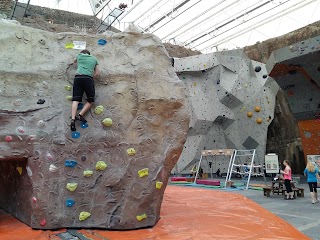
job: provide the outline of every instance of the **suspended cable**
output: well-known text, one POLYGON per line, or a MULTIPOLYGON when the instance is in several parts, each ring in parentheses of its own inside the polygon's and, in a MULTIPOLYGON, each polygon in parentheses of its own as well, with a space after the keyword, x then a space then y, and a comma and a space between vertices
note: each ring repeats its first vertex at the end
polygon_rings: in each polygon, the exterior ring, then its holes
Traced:
MULTIPOLYGON (((182 28, 197 19, 202 15, 206 14, 209 11, 216 7, 222 3, 226 1, 227 0, 223 0, 221 1, 207 10, 201 13, 192 19, 190 20, 186 23, 179 27, 175 29, 171 32, 165 36, 160 39, 162 40, 166 38, 177 31, 178 30, 182 28)), ((190 29, 189 27, 188 31, 190 29)), ((241 0, 237 0, 239 1, 241 0)), ((174 36, 173 38, 175 38, 174 36)))
MULTIPOLYGON (((139 19, 142 17, 145 16, 142 20, 140 22, 144 20, 146 18, 152 14, 151 12, 147 17, 146 15, 145 17, 146 13, 147 13, 157 5, 164 0, 160 0, 158 1, 145 11, 144 13, 140 14, 140 16, 133 21, 131 22, 134 23, 139 19)), ((168 0, 164 3, 166 3, 170 0, 168 0)))
POLYGON ((190 45, 191 44, 196 41, 197 41, 202 38, 225 26, 229 24, 246 15, 250 13, 255 11, 255 10, 259 9, 272 2, 274 0, 270 0, 266 2, 242 14, 219 26, 212 31, 211 31, 208 33, 203 34, 195 39, 186 44, 186 46, 190 45))
POLYGON ((191 8, 203 0, 200 0, 198 1, 183 11, 176 16, 172 18, 167 22, 162 25, 155 30, 151 32, 153 33, 167 24, 182 14, 187 11, 191 8))
MULTIPOLYGON (((218 45, 228 41, 231 39, 235 38, 244 34, 254 29, 255 28, 262 26, 279 18, 297 10, 310 4, 313 2, 318 1, 316 0, 311 0, 310 2, 306 3, 301 6, 298 6, 297 5, 302 3, 306 1, 304 0, 302 0, 302 1, 289 8, 290 9, 296 6, 298 7, 295 8, 282 14, 278 13, 279 14, 272 15, 276 17, 264 19, 261 23, 261 20, 258 24, 254 24, 250 26, 243 30, 241 30, 228 36, 221 40, 213 44, 212 45, 218 45), (276 15, 280 14, 281 15, 277 16, 276 15), (265 20, 269 19, 268 21, 265 20)), ((210 46, 209 46, 203 49, 209 48, 211 45, 210 46)), ((289 1, 291 0, 287 0, 289 1)))

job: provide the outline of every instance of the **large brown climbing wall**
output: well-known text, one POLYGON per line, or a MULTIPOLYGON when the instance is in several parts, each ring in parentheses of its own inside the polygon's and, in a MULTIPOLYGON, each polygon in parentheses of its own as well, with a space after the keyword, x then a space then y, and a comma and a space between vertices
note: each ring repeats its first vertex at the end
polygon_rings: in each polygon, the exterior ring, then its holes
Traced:
POLYGON ((92 227, 112 229, 132 229, 153 226, 159 219, 161 203, 170 172, 180 155, 189 125, 189 117, 187 109, 186 89, 175 73, 168 55, 160 40, 153 35, 130 32, 110 35, 79 35, 71 33, 58 34, 0 21, 0 43, 3 47, 0 62, 0 140, 0 159, 2 171, 0 181, 0 207, 9 212, 34 228, 50 229, 64 227, 92 227), (87 47, 98 59, 101 71, 101 78, 95 82, 96 92, 95 105, 86 117, 89 124, 77 123, 77 131, 72 133, 69 130, 71 103, 68 99, 71 94, 72 80, 76 70, 74 66, 67 67, 81 50, 74 49, 77 45, 74 41, 85 41, 87 47))
POLYGON ((316 120, 311 120, 299 121, 298 124, 301 138, 304 151, 305 159, 306 161, 307 159, 307 155, 320 155, 320 119, 314 119, 316 120))

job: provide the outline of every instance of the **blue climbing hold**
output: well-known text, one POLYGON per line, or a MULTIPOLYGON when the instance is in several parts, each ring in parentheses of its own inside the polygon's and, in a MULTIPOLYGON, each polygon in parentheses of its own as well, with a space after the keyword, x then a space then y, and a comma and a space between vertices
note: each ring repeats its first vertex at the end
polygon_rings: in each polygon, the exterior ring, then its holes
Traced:
POLYGON ((73 160, 65 160, 65 166, 68 167, 72 167, 72 168, 76 166, 77 165, 77 161, 73 160))
POLYGON ((80 127, 84 129, 87 128, 89 126, 87 122, 85 123, 82 122, 80 126, 82 126, 80 127))
POLYGON ((108 42, 104 39, 99 39, 98 41, 98 45, 104 45, 108 42))
POLYGON ((76 202, 72 199, 66 199, 66 206, 68 207, 72 207, 75 203, 76 202))
POLYGON ((80 133, 76 131, 73 131, 72 134, 72 138, 76 139, 80 137, 80 133))
POLYGON ((83 103, 79 103, 77 109, 77 110, 81 110, 83 107, 84 106, 83 103))

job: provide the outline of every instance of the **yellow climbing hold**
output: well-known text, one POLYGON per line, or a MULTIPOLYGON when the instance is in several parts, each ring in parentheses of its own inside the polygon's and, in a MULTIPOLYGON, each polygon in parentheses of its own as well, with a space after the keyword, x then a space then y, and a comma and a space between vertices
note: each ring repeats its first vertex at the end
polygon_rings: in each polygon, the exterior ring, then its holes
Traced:
POLYGON ((161 188, 163 184, 163 182, 157 181, 156 183, 156 187, 157 189, 161 189, 161 188))
POLYGON ((69 85, 65 85, 64 89, 65 87, 65 90, 70 91, 71 91, 72 87, 69 85))
POLYGON ((195 86, 197 86, 197 83, 195 82, 192 84, 195 86))
POLYGON ((112 123, 112 119, 108 118, 105 118, 102 122, 103 125, 107 127, 110 127, 111 126, 113 122, 112 123))
POLYGON ((261 118, 257 118, 256 121, 259 125, 260 124, 262 123, 262 119, 261 118))
POLYGON ((88 212, 81 212, 79 215, 79 220, 82 221, 86 220, 87 218, 91 216, 92 215, 88 212))
POLYGON ((137 215, 136 217, 138 221, 140 221, 147 218, 147 215, 145 213, 141 215, 137 215))
POLYGON ((22 175, 22 167, 16 167, 16 168, 20 175, 22 175))
POLYGON ((131 156, 135 155, 136 152, 134 148, 131 148, 127 149, 127 153, 130 157, 131 156))
POLYGON ((260 112, 261 111, 261 107, 260 106, 256 106, 255 109, 256 112, 260 112))
POLYGON ((250 119, 253 115, 253 113, 251 112, 247 112, 247 115, 250 119))
POLYGON ((96 165, 95 169, 98 170, 105 170, 107 168, 107 164, 103 161, 98 161, 96 164, 96 165))
POLYGON ((148 176, 148 174, 149 168, 145 168, 140 170, 139 169, 138 173, 140 177, 148 176))
POLYGON ((101 105, 97 106, 96 105, 95 111, 94 109, 95 114, 99 115, 104 112, 104 107, 101 105))
POLYGON ((66 99, 70 101, 72 100, 72 96, 67 96, 66 99))
POLYGON ((67 183, 67 184, 66 188, 70 191, 72 192, 76 190, 78 184, 76 183, 67 183))
POLYGON ((72 43, 66 43, 65 46, 66 49, 73 49, 74 48, 74 44, 72 43))
POLYGON ((85 170, 83 173, 83 174, 85 177, 89 177, 93 175, 93 171, 89 170, 85 170))

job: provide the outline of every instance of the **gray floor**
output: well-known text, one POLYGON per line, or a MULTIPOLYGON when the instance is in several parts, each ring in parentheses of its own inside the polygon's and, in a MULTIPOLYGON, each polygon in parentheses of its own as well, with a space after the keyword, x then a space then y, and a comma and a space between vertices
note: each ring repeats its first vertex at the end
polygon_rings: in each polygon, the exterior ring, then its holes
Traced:
MULTIPOLYGON (((263 192, 256 190, 245 190, 233 191, 233 192, 241 194, 254 201, 266 209, 275 214, 289 223, 299 230, 312 239, 316 240, 320 239, 320 203, 312 204, 308 184, 304 181, 303 181, 297 185, 305 189, 305 198, 298 197, 297 199, 291 201, 284 200, 283 196, 274 195, 273 196, 271 192, 271 197, 267 197, 263 196, 263 192)), ((254 180, 249 183, 265 183, 262 181, 254 180)), ((320 198, 320 188, 319 191, 319 200, 320 198)))

